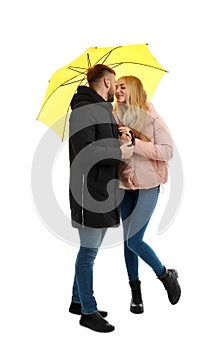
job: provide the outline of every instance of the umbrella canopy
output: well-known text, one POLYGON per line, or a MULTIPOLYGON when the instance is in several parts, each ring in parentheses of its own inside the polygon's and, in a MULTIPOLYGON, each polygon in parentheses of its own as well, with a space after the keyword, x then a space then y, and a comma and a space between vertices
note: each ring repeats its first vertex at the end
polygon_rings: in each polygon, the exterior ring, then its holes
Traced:
POLYGON ((88 68, 96 64, 104 64, 115 70, 117 79, 122 76, 131 75, 138 77, 142 82, 145 90, 150 101, 158 84, 166 71, 158 62, 154 57, 150 51, 147 44, 140 44, 138 45, 133 45, 113 47, 106 47, 99 48, 95 47, 91 47, 75 60, 64 66, 55 72, 50 79, 46 94, 38 117, 37 119, 43 122, 53 129, 62 139, 67 138, 67 118, 70 107, 70 103, 73 95, 76 91, 79 85, 87 85, 86 73, 88 68))

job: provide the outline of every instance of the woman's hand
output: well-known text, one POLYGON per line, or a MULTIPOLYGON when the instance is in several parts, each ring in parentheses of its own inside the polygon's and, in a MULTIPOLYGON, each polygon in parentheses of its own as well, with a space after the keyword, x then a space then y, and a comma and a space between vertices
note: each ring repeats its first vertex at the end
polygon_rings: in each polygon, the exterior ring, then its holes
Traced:
POLYGON ((131 130, 128 126, 119 126, 118 130, 119 130, 120 135, 120 139, 125 142, 129 142, 132 141, 134 145, 134 138, 133 134, 131 130))
POLYGON ((125 142, 130 142, 131 140, 130 128, 129 127, 121 126, 118 128, 120 135, 120 139, 125 142))
POLYGON ((129 133, 131 129, 129 127, 123 126, 119 126, 119 128, 118 129, 120 133, 123 133, 129 136, 130 136, 130 133, 129 133))
POLYGON ((121 140, 125 142, 131 142, 131 136, 125 135, 127 134, 122 133, 120 137, 120 141, 121 140))

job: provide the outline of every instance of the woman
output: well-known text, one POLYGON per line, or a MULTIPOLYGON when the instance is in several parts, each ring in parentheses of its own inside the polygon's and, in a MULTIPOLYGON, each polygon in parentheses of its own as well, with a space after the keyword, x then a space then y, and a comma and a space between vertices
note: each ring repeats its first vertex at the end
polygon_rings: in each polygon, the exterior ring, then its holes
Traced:
POLYGON ((116 88, 116 101, 114 112, 116 118, 119 125, 119 132, 123 141, 128 142, 133 134, 135 138, 133 155, 128 161, 121 164, 119 172, 120 183, 120 187, 125 190, 124 198, 121 204, 121 216, 123 224, 124 234, 124 249, 125 261, 132 293, 132 297, 130 307, 130 311, 134 313, 143 313, 143 306, 138 269, 138 256, 151 267, 167 291, 169 300, 173 305, 177 303, 180 297, 181 291, 179 284, 177 280, 178 276, 177 271, 173 269, 166 269, 150 246, 143 241, 144 234, 157 202, 160 185, 168 181, 168 174, 167 163, 172 157, 172 140, 168 130, 165 124, 161 118, 156 112, 152 104, 147 102, 147 96, 140 80, 133 76, 124 76, 117 81, 116 88))

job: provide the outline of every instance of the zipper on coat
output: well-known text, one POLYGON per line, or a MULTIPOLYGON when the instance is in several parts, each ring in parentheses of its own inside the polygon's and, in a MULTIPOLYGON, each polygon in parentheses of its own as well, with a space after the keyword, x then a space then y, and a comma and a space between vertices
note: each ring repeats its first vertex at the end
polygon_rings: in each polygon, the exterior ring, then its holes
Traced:
POLYGON ((82 209, 80 210, 82 210, 81 214, 82 218, 82 228, 84 228, 84 181, 85 183, 84 179, 84 175, 83 173, 82 182, 82 197, 81 202, 82 200, 81 206, 82 204, 82 209))

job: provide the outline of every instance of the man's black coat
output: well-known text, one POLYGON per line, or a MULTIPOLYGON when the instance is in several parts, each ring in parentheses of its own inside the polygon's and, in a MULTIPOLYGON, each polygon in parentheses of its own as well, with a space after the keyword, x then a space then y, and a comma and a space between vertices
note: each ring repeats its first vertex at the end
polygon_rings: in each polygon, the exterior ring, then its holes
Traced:
POLYGON ((118 167, 121 160, 121 152, 118 137, 118 128, 112 113, 112 104, 109 102, 105 102, 103 98, 92 89, 85 86, 80 86, 71 103, 72 112, 69 121, 69 128, 70 132, 69 143, 70 169, 70 191, 69 189, 72 226, 79 228, 83 227, 98 228, 105 228, 119 225, 120 220, 119 216, 118 199, 118 167))

